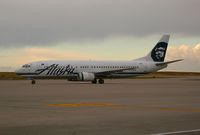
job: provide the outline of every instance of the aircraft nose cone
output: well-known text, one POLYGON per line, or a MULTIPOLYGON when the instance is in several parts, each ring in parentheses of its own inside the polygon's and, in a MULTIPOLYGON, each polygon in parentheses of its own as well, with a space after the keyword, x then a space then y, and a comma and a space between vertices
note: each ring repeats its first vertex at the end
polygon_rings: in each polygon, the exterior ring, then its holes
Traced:
POLYGON ((14 72, 18 75, 22 74, 21 73, 21 70, 19 69, 18 69, 14 72))

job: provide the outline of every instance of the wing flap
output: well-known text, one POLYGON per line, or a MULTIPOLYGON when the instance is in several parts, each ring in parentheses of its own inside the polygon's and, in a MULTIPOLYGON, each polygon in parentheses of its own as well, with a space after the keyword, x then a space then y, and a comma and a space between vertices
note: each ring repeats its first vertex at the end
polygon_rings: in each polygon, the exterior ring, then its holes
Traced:
POLYGON ((108 75, 114 73, 121 72, 125 70, 132 70, 136 68, 124 68, 122 69, 112 70, 106 71, 95 73, 95 75, 108 75))

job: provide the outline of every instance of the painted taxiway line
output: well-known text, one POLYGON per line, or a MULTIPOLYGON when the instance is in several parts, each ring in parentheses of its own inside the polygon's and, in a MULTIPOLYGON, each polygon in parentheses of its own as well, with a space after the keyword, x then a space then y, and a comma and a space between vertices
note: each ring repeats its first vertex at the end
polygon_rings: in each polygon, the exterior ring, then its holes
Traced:
POLYGON ((118 104, 103 102, 83 102, 79 103, 68 103, 52 104, 48 104, 48 106, 53 107, 113 107, 128 108, 126 107, 131 108, 141 109, 150 110, 166 111, 183 112, 193 112, 197 113, 197 112, 199 113, 200 112, 200 108, 183 108, 167 107, 151 106, 146 106, 130 105, 126 105, 118 104))
POLYGON ((109 103, 99 103, 91 102, 93 103, 85 102, 83 103, 72 103, 58 104, 50 104, 47 106, 58 107, 115 107, 120 105, 109 103))
POLYGON ((176 134, 189 133, 200 132, 200 129, 196 129, 192 130, 186 130, 182 131, 168 132, 162 133, 150 134, 153 135, 171 135, 176 134))

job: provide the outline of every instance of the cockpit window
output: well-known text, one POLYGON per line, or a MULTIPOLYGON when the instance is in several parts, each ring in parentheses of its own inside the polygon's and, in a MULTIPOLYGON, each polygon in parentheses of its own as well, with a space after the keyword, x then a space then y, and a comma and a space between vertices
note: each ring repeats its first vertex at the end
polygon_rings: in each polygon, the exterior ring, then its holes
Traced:
POLYGON ((25 68, 30 68, 30 65, 26 64, 21 67, 25 68))

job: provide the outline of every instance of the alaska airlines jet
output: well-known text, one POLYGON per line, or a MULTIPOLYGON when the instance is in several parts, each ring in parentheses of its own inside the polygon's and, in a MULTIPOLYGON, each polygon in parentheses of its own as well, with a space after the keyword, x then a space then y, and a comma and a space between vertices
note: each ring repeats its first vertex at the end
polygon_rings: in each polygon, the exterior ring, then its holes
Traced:
POLYGON ((29 79, 32 80, 32 84, 36 83, 35 79, 40 78, 65 78, 70 81, 90 81, 94 84, 98 83, 103 85, 105 77, 106 78, 114 78, 133 77, 157 71, 167 67, 169 65, 168 64, 180 61, 182 60, 176 60, 164 62, 165 56, 167 49, 169 39, 170 35, 163 35, 162 37, 149 54, 144 57, 138 59, 127 61, 41 61, 29 63, 24 65, 19 69, 16 72, 17 75, 20 75, 29 79))

